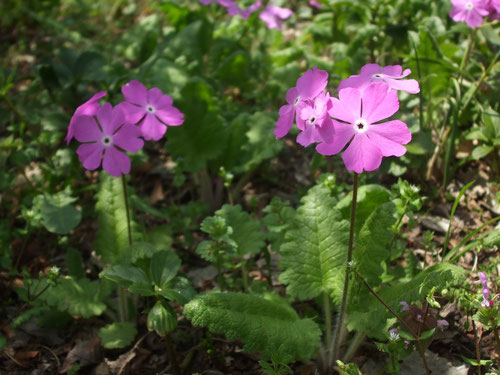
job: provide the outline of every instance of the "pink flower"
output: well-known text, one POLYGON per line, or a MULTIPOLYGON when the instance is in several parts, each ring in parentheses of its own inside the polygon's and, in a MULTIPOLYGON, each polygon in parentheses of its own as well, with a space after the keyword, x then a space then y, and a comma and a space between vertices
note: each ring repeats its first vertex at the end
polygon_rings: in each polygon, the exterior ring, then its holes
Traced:
POLYGON ((388 90, 388 85, 384 83, 373 83, 363 91, 353 88, 346 88, 339 91, 339 99, 332 98, 332 107, 329 112, 330 116, 340 121, 334 121, 335 137, 333 143, 320 143, 315 150, 324 155, 333 155, 343 150, 346 145, 350 142, 342 157, 347 169, 359 173, 364 170, 373 171, 379 167, 383 156, 402 156, 407 150, 402 145, 411 141, 411 135, 406 124, 401 121, 396 120, 380 123, 379 121, 393 115, 400 108, 396 90, 388 90))
POLYGON ((309 3, 309 5, 313 6, 317 8, 319 8, 323 5, 322 4, 315 0, 310 0, 309 3))
POLYGON ((481 272, 479 272, 479 276, 481 284, 482 284, 483 288, 487 288, 487 277, 485 273, 481 272))
POLYGON ((331 109, 331 102, 329 93, 321 92, 313 101, 301 102, 297 105, 297 126, 302 131, 297 138, 297 142, 303 146, 306 147, 313 143, 321 142, 325 142, 329 143, 333 142, 333 136, 335 131, 332 119, 328 116, 328 110, 331 109))
POLYGON ((293 11, 287 8, 283 8, 272 5, 268 5, 259 15, 259 18, 264 21, 269 29, 273 29, 276 28, 280 30, 282 29, 282 25, 281 21, 290 17, 293 13, 293 11))
POLYGON ((488 1, 484 0, 451 0, 453 7, 450 12, 450 16, 454 21, 459 22, 465 22, 472 28, 479 27, 482 23, 483 17, 489 15, 488 6, 488 1))
POLYGON ((67 144, 69 144, 74 135, 74 124, 77 117, 82 115, 86 115, 91 116, 95 115, 100 107, 98 101, 100 99, 106 95, 108 91, 101 91, 93 96, 86 102, 77 108, 72 117, 69 125, 66 138, 67 144))
POLYGON ((286 95, 287 105, 282 106, 279 111, 279 116, 274 133, 277 139, 284 137, 290 130, 294 122, 296 109, 299 103, 314 99, 324 90, 327 84, 328 76, 327 72, 314 67, 313 70, 310 69, 305 72, 304 75, 297 80, 296 87, 289 89, 286 95))
POLYGON ((261 0, 258 0, 246 8, 245 10, 241 9, 240 12, 240 16, 245 19, 249 18, 251 14, 252 14, 256 11, 261 7, 261 0))
POLYGON ((382 68, 377 64, 367 64, 361 68, 360 75, 354 75, 341 81, 338 88, 339 91, 348 87, 356 88, 363 91, 369 84, 377 82, 384 82, 388 84, 391 89, 399 90, 411 93, 417 93, 420 91, 418 82, 414 79, 400 80, 412 73, 410 69, 405 69, 403 73, 401 65, 393 65, 382 68))
POLYGON ((122 150, 131 152, 135 152, 142 148, 144 143, 140 137, 141 133, 138 127, 125 122, 125 117, 121 109, 118 107, 113 108, 110 103, 106 103, 97 111, 96 116, 82 115, 76 118, 74 124, 74 136, 78 141, 84 143, 76 150, 79 158, 85 168, 91 170, 96 170, 102 164, 104 170, 115 177, 119 177, 130 172, 130 159, 122 150))
POLYGON ((171 97, 163 94, 161 90, 157 88, 153 88, 149 90, 140 82, 134 80, 122 86, 122 92, 127 102, 120 103, 120 105, 126 117, 126 121, 135 124, 139 123, 144 139, 148 140, 152 139, 156 141, 162 138, 167 129, 166 125, 173 126, 183 125, 184 119, 184 115, 177 108, 173 106, 173 101, 171 97))
POLYGON ((437 320, 437 328, 442 331, 443 330, 449 326, 449 323, 445 320, 437 320))
POLYGON ((406 311, 410 311, 410 308, 407 302, 403 301, 400 302, 400 303, 402 306, 400 310, 400 312, 406 311))

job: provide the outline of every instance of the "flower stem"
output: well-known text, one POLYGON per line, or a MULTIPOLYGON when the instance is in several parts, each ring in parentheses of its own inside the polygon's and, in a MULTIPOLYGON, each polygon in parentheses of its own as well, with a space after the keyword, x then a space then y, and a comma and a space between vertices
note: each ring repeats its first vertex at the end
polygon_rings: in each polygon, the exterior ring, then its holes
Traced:
POLYGON ((176 375, 180 375, 181 373, 178 363, 176 359, 176 354, 174 348, 173 343, 169 334, 167 332, 164 338, 166 344, 167 356, 171 366, 172 366, 172 372, 176 375))
POLYGON ((133 241, 132 236, 131 224, 130 213, 129 203, 128 196, 127 186, 125 174, 122 174, 122 182, 124 198, 125 204, 127 221, 128 237, 129 245, 132 245, 133 241))
POLYGON ((498 330, 498 326, 494 323, 493 324, 493 329, 495 338, 498 351, 499 354, 500 352, 500 338, 498 330))
POLYGON ((466 67, 467 66, 470 55, 476 36, 477 32, 477 28, 474 28, 468 43, 467 47, 466 52, 462 60, 460 65, 459 78, 459 83, 461 83, 463 78, 463 71, 466 67))
MULTIPOLYGON (((128 321, 129 317, 128 303, 127 292, 125 288, 121 286, 118 287, 119 305, 119 310, 120 320, 123 322, 128 321)), ((123 190, 125 207, 126 211, 127 224, 128 234, 128 239, 129 245, 132 245, 133 241, 132 237, 131 224, 129 203, 126 178, 125 174, 121 174, 123 190)))
POLYGON ((330 302, 330 298, 327 292, 323 292, 323 309, 325 320, 326 345, 327 351, 331 351, 332 339, 332 324, 330 302))
POLYGON ((343 292, 341 304, 337 322, 335 328, 333 348, 333 356, 336 360, 340 358, 340 351, 342 332, 345 318, 347 301, 347 297, 349 285, 349 273, 347 268, 352 259, 352 255, 354 242, 354 235, 355 221, 357 197, 358 183, 358 174, 354 173, 352 202, 351 218, 348 250, 343 292))

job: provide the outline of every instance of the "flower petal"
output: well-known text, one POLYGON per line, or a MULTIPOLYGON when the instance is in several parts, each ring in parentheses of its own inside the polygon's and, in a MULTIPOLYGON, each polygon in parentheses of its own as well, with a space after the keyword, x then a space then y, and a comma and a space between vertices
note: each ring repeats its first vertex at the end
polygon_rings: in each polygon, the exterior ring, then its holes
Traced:
POLYGON ((382 154, 376 144, 369 139, 366 134, 357 134, 342 156, 344 162, 347 169, 361 174, 363 170, 372 171, 376 169, 380 166, 382 158, 382 154))
POLYGON ((361 93, 358 89, 352 88, 345 88, 339 92, 339 99, 333 98, 331 99, 332 107, 328 112, 330 116, 341 121, 345 121, 350 123, 354 123, 357 119, 361 117, 361 93))
POLYGON ((366 86, 370 84, 371 80, 370 76, 353 75, 341 81, 338 87, 338 91, 342 90, 349 87, 352 88, 356 88, 360 90, 363 90, 366 86))
POLYGON ((157 105, 161 98, 163 94, 161 90, 158 88, 153 88, 147 91, 147 103, 151 105, 156 108, 157 108, 157 105))
POLYGON ((395 90, 399 90, 414 94, 419 92, 420 90, 419 86, 418 81, 414 80, 415 79, 402 80, 394 79, 385 77, 385 81, 389 84, 390 88, 395 90))
POLYGON ((175 107, 171 106, 172 107, 167 107, 160 109, 158 109, 155 113, 158 119, 162 121, 164 123, 170 126, 178 126, 183 124, 184 120, 184 114, 179 110, 175 107))
POLYGON ((141 134, 141 129, 137 126, 130 124, 124 124, 120 129, 113 137, 113 141, 116 145, 125 150, 131 152, 136 152, 142 148, 145 142, 140 138, 141 134))
POLYGON ((316 148, 317 152, 324 155, 333 155, 339 153, 347 144, 351 140, 355 134, 352 124, 344 124, 333 121, 335 130, 335 134, 332 143, 323 143, 319 144, 316 148))
POLYGON ((145 86, 141 82, 133 80, 128 83, 124 85, 121 89, 126 101, 136 105, 147 106, 147 90, 145 86))
POLYGON ((298 91, 296 87, 292 87, 294 88, 291 88, 287 91, 286 98, 287 103, 291 105, 294 105, 296 99, 299 95, 298 91))
MULTIPOLYGON (((382 68, 381 73, 381 74, 394 77, 401 77, 402 70, 402 66, 400 65, 390 65, 382 68)), ((410 71, 408 74, 409 74, 412 72, 410 71)))
POLYGON ((94 170, 100 166, 103 152, 104 148, 100 143, 93 143, 91 144, 83 144, 78 147, 77 152, 79 159, 82 163, 85 168, 89 170, 94 170))
POLYGON ((75 138, 80 142, 91 142, 100 140, 102 138, 102 134, 94 117, 83 115, 76 118, 74 122, 73 129, 75 138))
POLYGON ((317 128, 320 138, 321 139, 317 142, 333 143, 335 133, 335 129, 333 121, 328 117, 326 117, 321 125, 317 128))
POLYGON ((96 116, 102 129, 103 134, 107 134, 109 135, 113 133, 113 128, 112 124, 113 116, 113 109, 111 104, 109 103, 105 103, 98 111, 96 116))
POLYGON ((103 159, 103 169, 111 175, 116 177, 120 177, 122 173, 127 175, 130 171, 131 165, 129 157, 124 153, 120 151, 114 147, 108 147, 105 152, 103 159))
POLYGON ((153 140, 157 141, 162 138, 166 131, 167 127, 163 124, 152 114, 147 114, 144 119, 141 123, 140 126, 142 134, 145 140, 149 140, 153 139, 153 140))
POLYGON ((279 111, 280 117, 278 118, 274 132, 277 140, 285 136, 290 130, 292 126, 294 121, 295 109, 292 105, 286 105, 281 107, 279 111))
POLYGON ((88 101, 78 107, 74 113, 70 121, 66 138, 65 139, 68 145, 74 135, 74 128, 73 130, 74 123, 77 117, 83 115, 94 116, 97 112, 100 107, 98 100, 105 96, 107 93, 107 91, 101 91, 92 96, 88 101))
POLYGON ((406 144, 410 142, 412 137, 410 132, 406 124, 399 120, 394 120, 378 124, 370 125, 366 133, 371 138, 374 133, 387 139, 399 144, 406 144))
POLYGON ((373 123, 391 116, 399 109, 399 102, 397 92, 393 90, 389 90, 389 86, 385 83, 373 83, 364 90, 362 97, 363 110, 362 116, 368 123, 373 123))
POLYGON ((297 86, 298 93, 302 100, 313 99, 323 91, 327 85, 328 75, 327 71, 320 70, 316 67, 314 67, 313 70, 309 69, 297 81, 297 86))
POLYGON ((369 75, 378 74, 381 72, 381 68, 380 65, 376 64, 367 64, 362 67, 360 72, 362 76, 363 75, 369 75))
POLYGON ((307 126, 303 131, 298 134, 296 141, 303 146, 306 147, 313 143, 317 142, 316 137, 317 139, 315 132, 316 134, 315 128, 312 126, 307 126))
POLYGON ((136 124, 143 118, 146 113, 147 112, 145 108, 128 102, 121 102, 117 107, 121 109, 125 116, 125 121, 132 124, 136 124))

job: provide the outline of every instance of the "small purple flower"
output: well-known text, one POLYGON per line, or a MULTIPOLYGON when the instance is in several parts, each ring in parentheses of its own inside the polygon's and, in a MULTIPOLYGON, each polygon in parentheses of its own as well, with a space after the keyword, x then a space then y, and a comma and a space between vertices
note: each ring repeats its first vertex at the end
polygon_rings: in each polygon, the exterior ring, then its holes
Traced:
POLYGON ((277 139, 284 137, 290 130, 294 122, 296 110, 299 104, 305 102, 313 100, 324 90, 327 84, 328 76, 327 72, 314 67, 312 70, 310 69, 305 72, 296 82, 296 87, 289 89, 286 95, 286 100, 288 104, 281 107, 279 111, 279 116, 274 133, 277 139))
POLYGON ((321 142, 332 143, 335 131, 332 119, 329 117, 328 112, 331 108, 331 102, 329 93, 322 92, 313 101, 301 102, 297 105, 297 125, 301 132, 297 138, 297 142, 303 146, 306 147, 313 143, 321 142))
POLYGON ((482 284, 483 288, 487 288, 487 277, 485 273, 481 272, 479 272, 479 276, 481 284, 482 284))
POLYGON ((453 7, 450 12, 450 16, 454 21, 459 22, 466 22, 469 27, 473 28, 481 26, 483 19, 483 17, 489 15, 488 6, 488 1, 482 0, 451 0, 453 7))
POLYGON ((105 96, 107 93, 107 91, 102 91, 92 96, 92 97, 86 102, 78 107, 71 118, 67 133, 67 134, 65 139, 68 145, 74 136, 74 124, 78 116, 84 115, 91 116, 96 114, 100 107, 98 100, 105 96))
POLYGON ((241 9, 240 12, 240 16, 245 19, 249 18, 251 14, 252 14, 256 11, 261 7, 261 0, 258 0, 249 6, 245 9, 241 9))
POLYGON ((403 72, 401 65, 392 65, 381 68, 378 64, 366 64, 361 68, 360 75, 353 75, 341 81, 338 88, 338 91, 348 87, 356 88, 360 90, 363 90, 371 84, 377 82, 384 82, 388 84, 391 89, 404 91, 410 93, 417 93, 420 91, 418 82, 413 79, 402 80, 411 73, 411 69, 405 69, 403 72))
POLYGON ((437 320, 437 327, 439 330, 443 330, 447 328, 449 325, 449 323, 445 320, 437 320))
POLYGON ((103 169, 113 176, 119 177, 130 172, 130 159, 123 151, 135 152, 142 148, 144 143, 140 137, 141 133, 139 127, 126 123, 124 114, 118 106, 114 108, 109 103, 105 103, 97 112, 95 116, 83 115, 76 118, 74 124, 74 136, 78 141, 84 143, 76 150, 79 158, 85 168, 91 170, 97 169, 102 163, 103 169))
POLYGON ((393 329, 389 330, 389 340, 391 341, 395 341, 399 339, 400 338, 398 329, 393 329))
POLYGON ((400 303, 402 306, 400 310, 400 312, 406 311, 410 311, 410 307, 407 302, 403 301, 400 302, 400 303))
POLYGON ((284 20, 290 17, 293 13, 292 9, 278 7, 273 5, 269 5, 259 14, 259 18, 264 21, 269 29, 273 29, 275 28, 281 30, 282 26, 281 20, 284 20))
POLYGON ((134 80, 122 86, 122 92, 126 101, 120 104, 120 105, 126 116, 126 121, 135 124, 139 123, 142 135, 146 141, 152 139, 156 141, 162 138, 167 129, 167 125, 172 126, 178 126, 183 124, 185 115, 173 106, 173 100, 169 95, 164 95, 159 88, 153 88, 149 90, 140 82, 134 80))

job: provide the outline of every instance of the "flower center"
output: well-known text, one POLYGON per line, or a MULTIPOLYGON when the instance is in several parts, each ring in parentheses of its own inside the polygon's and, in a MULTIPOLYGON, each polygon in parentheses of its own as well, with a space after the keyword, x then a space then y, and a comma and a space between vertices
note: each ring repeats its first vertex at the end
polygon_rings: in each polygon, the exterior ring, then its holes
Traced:
POLYGON ((112 143, 112 138, 109 136, 104 136, 101 140, 102 144, 107 147, 111 145, 112 143))
POLYGON ((467 2, 465 6, 466 9, 470 11, 470 10, 474 9, 472 8, 474 7, 472 2, 467 2))
POLYGON ((149 113, 153 113, 155 112, 155 108, 153 106, 149 105, 148 106, 147 104, 146 109, 149 113))
POLYGON ((354 126, 355 131, 356 131, 359 133, 363 133, 367 131, 368 127, 368 126, 367 122, 363 119, 359 119, 355 121, 354 126))
POLYGON ((384 77, 380 74, 375 74, 371 77, 379 79, 384 77))
POLYGON ((298 95, 294 102, 294 106, 295 106, 299 103, 300 99, 300 95, 299 97, 298 95))
POLYGON ((313 117, 310 117, 308 121, 309 125, 314 125, 317 119, 315 116, 311 116, 313 117))

